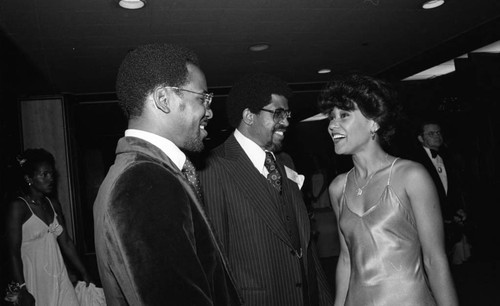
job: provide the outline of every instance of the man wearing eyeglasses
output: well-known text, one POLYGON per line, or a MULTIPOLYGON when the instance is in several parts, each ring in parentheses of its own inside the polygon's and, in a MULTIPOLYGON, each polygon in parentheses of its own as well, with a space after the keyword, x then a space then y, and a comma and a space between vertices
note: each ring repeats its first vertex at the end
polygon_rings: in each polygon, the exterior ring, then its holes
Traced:
POLYGON ((333 305, 327 282, 316 256, 310 237, 310 227, 307 213, 300 189, 304 179, 294 171, 291 159, 280 153, 291 116, 288 103, 291 92, 286 83, 276 77, 264 74, 253 74, 245 77, 234 85, 229 94, 226 105, 229 124, 236 129, 223 144, 213 150, 206 161, 206 167, 201 173, 206 208, 222 244, 246 305, 264 306, 287 305, 333 305))
POLYGON ((452 263, 457 261, 454 257, 453 251, 455 244, 463 238, 463 228, 453 220, 457 217, 466 217, 464 209, 465 205, 462 193, 461 174, 464 170, 456 155, 446 150, 441 126, 437 120, 431 118, 422 120, 419 124, 419 129, 417 139, 421 146, 410 158, 420 163, 427 169, 433 180, 438 193, 445 230, 445 237, 446 249, 452 263))
POLYGON ((231 277, 227 263, 203 208, 196 171, 184 152, 199 152, 204 148, 203 140, 207 135, 205 128, 212 117, 210 106, 212 95, 206 92, 207 86, 204 74, 200 69, 197 57, 191 50, 176 45, 157 44, 142 46, 128 53, 119 69, 116 85, 119 104, 128 118, 128 129, 118 143, 115 160, 100 188, 94 206, 94 224, 97 261, 107 305, 240 305, 241 301, 231 277))

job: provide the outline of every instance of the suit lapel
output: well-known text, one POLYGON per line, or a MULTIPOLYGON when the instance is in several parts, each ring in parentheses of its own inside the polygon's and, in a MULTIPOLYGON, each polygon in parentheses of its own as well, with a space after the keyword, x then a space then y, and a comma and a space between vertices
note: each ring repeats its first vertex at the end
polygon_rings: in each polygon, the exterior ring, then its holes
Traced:
MULTIPOLYGON (((219 256, 231 281, 235 283, 233 276, 232 276, 226 259, 220 247, 220 243, 214 233, 214 231, 207 217, 203 206, 195 192, 183 174, 171 160, 168 156, 163 153, 160 149, 146 141, 133 137, 126 137, 121 139, 118 148, 124 147, 133 148, 133 151, 139 152, 149 156, 155 159, 176 176, 177 178, 189 195, 194 205, 208 229, 210 237, 212 237, 212 241, 220 256, 219 256)), ((127 151, 126 149, 121 152, 116 153, 123 153, 127 151)))
POLYGON ((251 200, 247 201, 254 206, 256 212, 264 221, 270 229, 273 232, 283 241, 292 247, 292 244, 280 217, 270 196, 265 192, 267 183, 263 177, 254 166, 232 134, 225 143, 225 157, 227 161, 224 165, 231 178, 231 182, 240 190, 242 190, 242 195, 251 200))

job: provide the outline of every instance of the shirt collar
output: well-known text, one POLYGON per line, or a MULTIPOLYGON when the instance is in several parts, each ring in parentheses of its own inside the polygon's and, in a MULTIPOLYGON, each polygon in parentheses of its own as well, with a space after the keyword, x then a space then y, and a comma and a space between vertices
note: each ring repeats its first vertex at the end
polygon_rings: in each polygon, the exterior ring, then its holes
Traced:
POLYGON ((244 135, 237 129, 235 129, 234 134, 237 141, 241 146, 246 154, 249 158, 256 169, 261 173, 265 173, 266 171, 264 165, 265 160, 266 156, 265 151, 258 145, 253 141, 244 135))
POLYGON ((165 138, 153 133, 141 130, 135 129, 128 129, 124 132, 126 137, 136 137, 151 143, 157 147, 167 155, 178 168, 181 171, 186 159, 186 155, 171 141, 165 138))

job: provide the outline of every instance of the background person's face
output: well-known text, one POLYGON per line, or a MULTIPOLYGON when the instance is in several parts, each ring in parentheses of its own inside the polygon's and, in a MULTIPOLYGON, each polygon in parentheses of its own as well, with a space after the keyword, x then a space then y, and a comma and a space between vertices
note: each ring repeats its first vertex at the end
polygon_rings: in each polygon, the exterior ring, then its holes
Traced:
POLYGON ((430 149, 437 150, 442 146, 443 142, 443 138, 441 132, 440 126, 436 124, 426 124, 428 125, 424 125, 422 134, 419 137, 419 139, 423 146, 424 146, 430 149))
POLYGON ((36 168, 33 174, 29 179, 31 183, 31 189, 35 192, 40 193, 44 195, 48 195, 53 191, 55 178, 55 171, 52 165, 46 162, 41 162, 36 168))

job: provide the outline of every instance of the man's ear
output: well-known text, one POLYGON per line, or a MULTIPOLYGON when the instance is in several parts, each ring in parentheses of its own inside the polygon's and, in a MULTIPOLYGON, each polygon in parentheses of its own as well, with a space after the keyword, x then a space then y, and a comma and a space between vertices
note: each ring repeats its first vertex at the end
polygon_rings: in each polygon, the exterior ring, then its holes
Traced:
POLYGON ((169 113, 170 111, 170 107, 171 92, 167 91, 166 88, 162 87, 157 87, 153 92, 152 100, 156 108, 160 110, 165 113, 169 113))
POLYGON ((420 143, 423 144, 424 141, 422 136, 420 135, 418 135, 417 138, 420 143))
POLYGON ((242 120, 245 124, 250 125, 252 125, 254 121, 254 118, 255 114, 254 114, 247 108, 243 110, 242 115, 243 115, 242 120))
POLYGON ((28 175, 24 175, 24 179, 27 185, 30 185, 31 184, 31 180, 28 175))

